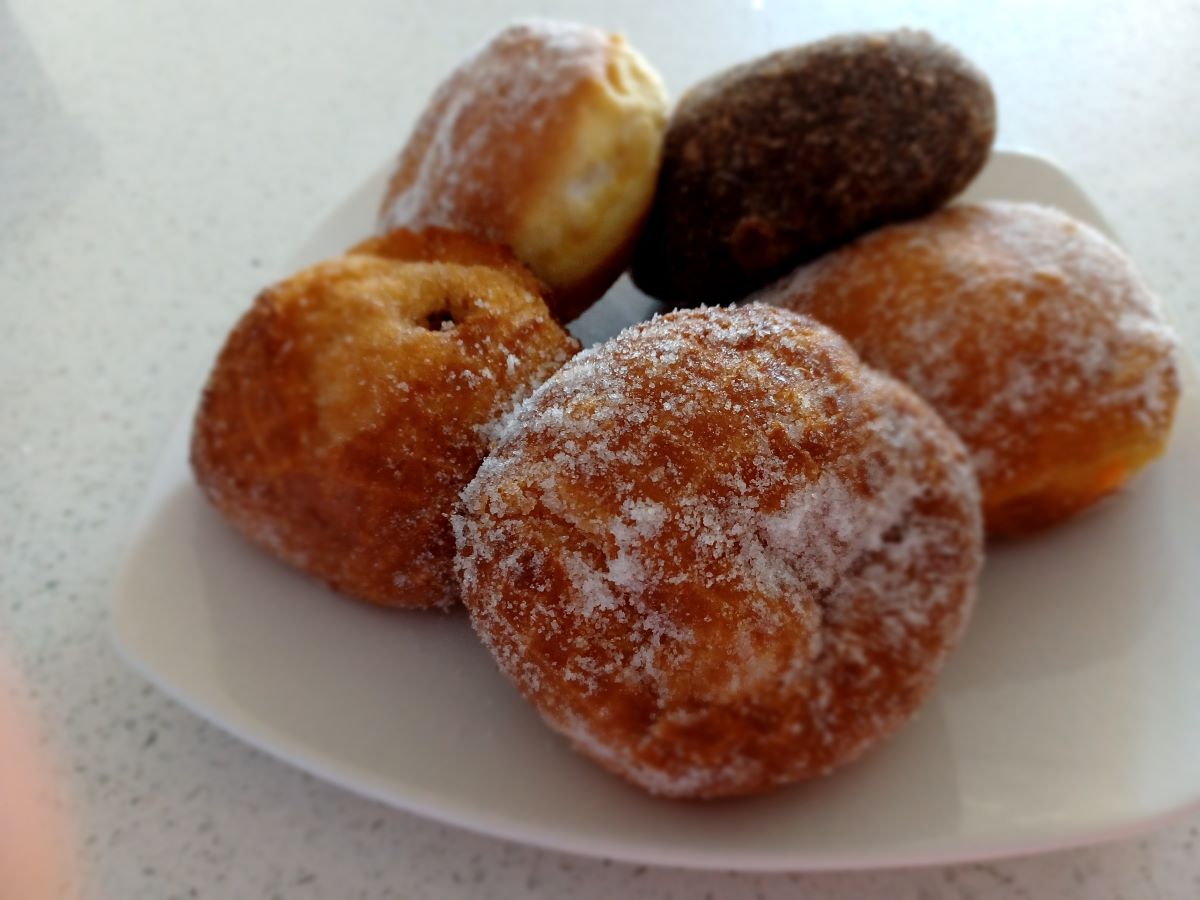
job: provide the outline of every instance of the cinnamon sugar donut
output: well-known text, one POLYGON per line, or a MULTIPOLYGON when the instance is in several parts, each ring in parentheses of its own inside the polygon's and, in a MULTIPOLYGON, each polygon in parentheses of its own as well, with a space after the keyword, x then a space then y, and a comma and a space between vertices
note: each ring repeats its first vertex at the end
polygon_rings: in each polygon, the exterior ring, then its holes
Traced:
POLYGON ((954 49, 924 33, 905 29, 892 32, 840 35, 767 55, 713 76, 685 92, 667 125, 658 191, 633 259, 632 280, 647 294, 677 306, 737 301, 798 265, 873 228, 932 212, 965 188, 986 162, 996 129, 996 103, 986 76, 954 49))
POLYGON ((865 368, 837 335, 808 318, 763 306, 678 312, 641 324, 566 364, 511 416, 496 448, 466 489, 455 523, 462 594, 475 628, 503 671, 551 725, 594 761, 652 793, 676 798, 749 794, 829 771, 852 760, 906 722, 930 691, 934 677, 966 623, 982 558, 977 486, 961 443, 929 408, 901 384, 865 368))
POLYGON ((380 228, 437 225, 467 231, 507 245, 551 288, 550 308, 563 322, 574 318, 599 297, 624 270, 639 226, 652 200, 666 118, 666 95, 659 76, 623 38, 588 26, 540 20, 511 24, 457 68, 435 93, 402 152, 381 209, 380 228))
POLYGON ((761 293, 760 299, 814 316, 843 335, 867 363, 905 381, 946 419, 968 446, 981 483, 988 533, 1017 536, 1059 522, 1114 491, 1165 449, 1180 388, 1173 332, 1125 253, 1097 232, 1057 211, 1028 204, 993 202, 952 207, 921 220, 880 230, 795 272, 761 293))
POLYGON ((387 606, 434 607, 453 603, 457 594, 451 567, 453 540, 447 517, 456 495, 473 475, 488 446, 486 428, 579 348, 548 315, 539 283, 504 250, 463 235, 433 230, 419 234, 401 230, 366 242, 345 255, 314 266, 264 291, 228 338, 208 382, 193 426, 192 465, 203 492, 234 526, 259 546, 348 595, 387 606))

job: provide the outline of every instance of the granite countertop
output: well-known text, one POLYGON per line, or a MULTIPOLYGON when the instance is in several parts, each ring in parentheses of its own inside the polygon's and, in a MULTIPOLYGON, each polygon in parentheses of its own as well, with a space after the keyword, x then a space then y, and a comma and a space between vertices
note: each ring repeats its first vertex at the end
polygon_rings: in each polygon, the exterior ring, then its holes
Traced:
POLYGON ((771 0, 685 2, 344 2, 219 0, 203 4, 52 4, 15 0, 0 4, 0 477, 0 652, 16 666, 64 773, 85 880, 98 900, 147 898, 776 897, 1049 898, 1186 897, 1200 895, 1200 815, 1134 841, 1026 859, 900 872, 779 876, 710 874, 637 867, 548 853, 449 828, 360 799, 269 759, 181 709, 126 668, 111 648, 104 623, 110 582, 134 511, 168 432, 194 391, 232 320, 341 197, 398 148, 429 90, 463 53, 512 16, 551 13, 621 29, 662 69, 674 93, 702 75, 766 49, 847 29, 920 24, 959 46, 991 75, 1001 104, 1001 145, 1034 149, 1056 159, 1088 189, 1168 305, 1193 353, 1200 347, 1200 265, 1196 261, 1196 211, 1200 206, 1200 116, 1196 116, 1200 6, 1176 0, 1147 7, 1089 2, 1017 3, 968 11, 952 3, 917 3, 901 15, 883 1, 824 7, 771 0))

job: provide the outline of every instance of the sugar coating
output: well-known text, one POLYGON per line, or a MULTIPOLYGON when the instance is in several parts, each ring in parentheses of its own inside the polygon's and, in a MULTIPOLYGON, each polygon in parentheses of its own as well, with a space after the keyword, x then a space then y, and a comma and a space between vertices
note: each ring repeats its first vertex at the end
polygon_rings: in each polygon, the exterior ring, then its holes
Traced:
POLYGON ((193 432, 192 459, 197 479, 210 501, 252 542, 346 594, 386 606, 445 607, 458 599, 451 563, 454 543, 447 515, 486 452, 494 423, 573 353, 579 345, 552 321, 535 279, 501 249, 461 235, 430 230, 422 234, 398 231, 311 267, 264 291, 231 333, 206 387, 193 432))
POLYGON ((528 152, 523 148, 541 143, 565 122, 569 112, 564 102, 586 80, 604 72, 609 43, 606 34, 588 26, 542 19, 517 21, 463 61, 436 90, 404 153, 419 165, 415 172, 406 172, 407 159, 401 159, 399 174, 405 188, 390 195, 381 215, 381 230, 404 226, 460 226, 464 218, 492 222, 490 239, 503 239, 517 210, 503 207, 505 199, 514 203, 521 197, 515 185, 502 192, 491 182, 497 171, 516 172, 518 155, 528 152), (474 212, 482 207, 495 207, 489 216, 477 217, 474 212))
POLYGON ((441 226, 474 234, 508 246, 550 288, 547 304, 560 321, 570 321, 601 296, 625 269, 632 243, 653 197, 667 113, 666 92, 657 74, 621 36, 572 23, 530 19, 507 26, 461 64, 438 87, 401 152, 380 210, 379 228, 441 226))
POLYGON ((679 101, 667 131, 658 191, 631 268, 634 281, 645 293, 675 305, 738 301, 792 268, 877 227, 934 211, 965 188, 986 162, 996 129, 995 101, 986 75, 952 48, 923 32, 901 29, 893 32, 844 34, 769 54, 719 73, 692 87, 679 101))
POLYGON ((1074 472, 1104 457, 1105 451, 1136 450, 1159 441, 1169 429, 1179 391, 1175 334, 1127 256, 1098 232, 1056 210, 1031 204, 991 202, 956 206, 920 220, 883 229, 792 273, 761 292, 755 298, 814 316, 842 333, 867 363, 903 380, 940 412, 968 446, 987 497, 1006 495, 1037 475, 1052 480, 1062 468, 1074 472))
POLYGON ((575 357, 502 423, 496 448, 464 491, 455 521, 459 582, 474 625, 502 669, 537 706, 546 720, 588 756, 653 793, 671 796, 717 796, 752 792, 825 772, 852 759, 909 719, 966 621, 981 560, 977 486, 960 443, 909 390, 864 368, 838 336, 807 318, 756 305, 741 309, 699 309, 655 318, 575 357))

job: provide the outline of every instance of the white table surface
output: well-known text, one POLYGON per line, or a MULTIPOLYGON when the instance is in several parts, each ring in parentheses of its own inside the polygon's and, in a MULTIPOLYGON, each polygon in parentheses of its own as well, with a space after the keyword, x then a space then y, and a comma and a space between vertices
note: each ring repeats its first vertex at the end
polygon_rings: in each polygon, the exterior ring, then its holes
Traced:
POLYGON ((541 852, 440 826, 349 795, 261 755, 183 711, 123 668, 104 632, 107 591, 127 526, 168 430, 191 396, 233 319, 331 206, 400 145, 431 87, 464 52, 512 16, 552 13, 621 29, 660 67, 673 93, 712 70, 770 48, 855 28, 921 24, 963 49, 990 73, 999 99, 1002 145, 1035 149, 1060 161, 1092 194, 1168 304, 1193 354, 1200 348, 1200 7, 1182 2, 1104 7, 1096 2, 1014 3, 968 13, 942 3, 787 3, 771 0, 536 2, 353 0, 68 3, 0 0, 0 648, 22 673, 65 774, 90 894, 102 900, 150 898, 781 897, 1043 898, 1192 897, 1200 895, 1200 816, 1132 842, 998 863, 898 872, 764 877, 648 869, 541 852))

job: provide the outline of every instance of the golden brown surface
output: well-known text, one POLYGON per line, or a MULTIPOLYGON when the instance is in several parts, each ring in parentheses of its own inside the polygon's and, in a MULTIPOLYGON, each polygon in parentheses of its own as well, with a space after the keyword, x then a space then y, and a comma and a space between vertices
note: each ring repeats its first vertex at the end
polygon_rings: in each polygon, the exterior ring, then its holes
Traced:
POLYGON ((758 295, 763 300, 814 316, 842 334, 867 363, 904 380, 937 409, 970 449, 983 491, 986 522, 990 535, 1018 535, 1060 522, 1117 489, 1165 448, 1180 387, 1173 351, 1176 339, 1125 254, 1096 232, 1059 212, 1026 204, 988 203, 953 207, 918 221, 878 231, 795 272, 758 295))
POLYGON ((602 295, 625 268, 635 237, 652 199, 666 117, 666 96, 658 75, 621 37, 572 23, 532 22, 508 26, 451 74, 437 90, 402 151, 380 212, 381 228, 434 225, 466 231, 509 246, 551 288, 550 309, 562 322, 571 320, 602 295))
POLYGON ((541 298, 541 285, 505 251, 476 239, 434 229, 421 234, 401 230, 363 243, 345 255, 314 266, 264 291, 232 332, 209 379, 193 428, 192 465, 203 492, 233 525, 261 547, 348 595, 388 606, 447 606, 457 598, 451 566, 453 539, 447 518, 457 493, 473 475, 488 447, 486 428, 579 348, 552 320, 541 298))
POLYGON ((714 797, 758 792, 843 765, 903 724, 921 703, 968 617, 982 555, 977 487, 961 443, 910 390, 863 367, 839 337, 806 317, 757 306, 677 312, 634 327, 567 364, 521 407, 467 489, 455 523, 463 596, 475 628, 504 671, 551 725, 593 760, 652 793, 676 797, 714 797))

